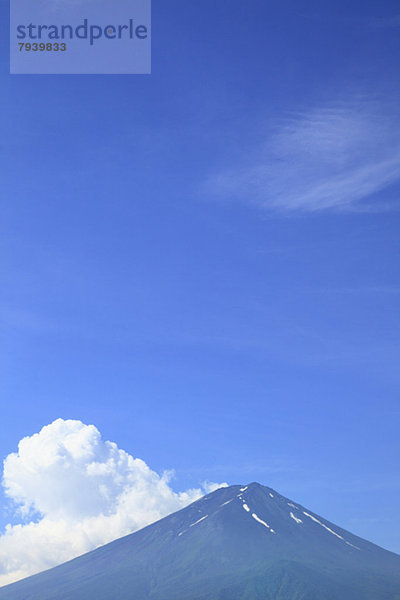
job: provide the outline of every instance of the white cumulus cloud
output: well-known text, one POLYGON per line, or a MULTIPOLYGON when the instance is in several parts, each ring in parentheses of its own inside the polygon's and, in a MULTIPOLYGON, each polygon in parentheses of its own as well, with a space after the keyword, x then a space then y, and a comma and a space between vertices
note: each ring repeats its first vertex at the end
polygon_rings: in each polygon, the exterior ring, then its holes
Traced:
POLYGON ((170 473, 157 474, 141 459, 133 457, 112 442, 103 441, 97 428, 77 420, 58 419, 35 434, 20 441, 17 453, 10 454, 4 461, 3 484, 6 494, 17 506, 23 523, 15 525, 8 525, 0 539, 0 586, 59 564, 117 538, 137 530, 187 505, 203 495, 227 484, 204 483, 202 488, 176 493, 170 486, 170 473))

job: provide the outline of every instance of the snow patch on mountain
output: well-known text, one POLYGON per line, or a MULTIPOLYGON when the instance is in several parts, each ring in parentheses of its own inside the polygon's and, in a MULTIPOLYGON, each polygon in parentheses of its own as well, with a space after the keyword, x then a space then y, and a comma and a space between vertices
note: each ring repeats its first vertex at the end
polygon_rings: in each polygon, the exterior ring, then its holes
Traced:
POLYGON ((232 502, 234 500, 232 499, 230 500, 229 500, 220 505, 220 507, 224 506, 232 502))
POLYGON ((360 549, 344 539, 344 538, 335 532, 327 526, 312 515, 304 511, 302 513, 324 528, 330 533, 334 535, 343 541, 348 545, 357 549, 360 550, 360 549))
POLYGON ((271 533, 275 533, 275 532, 266 522, 261 519, 254 513, 252 513, 252 517, 258 522, 267 528, 271 533))
POLYGON ((196 525, 208 517, 208 515, 206 515, 190 525, 188 526, 191 527, 192 527, 196 525))
POLYGON ((299 518, 298 518, 292 513, 294 512, 290 512, 290 517, 295 520, 297 524, 304 522, 299 518))

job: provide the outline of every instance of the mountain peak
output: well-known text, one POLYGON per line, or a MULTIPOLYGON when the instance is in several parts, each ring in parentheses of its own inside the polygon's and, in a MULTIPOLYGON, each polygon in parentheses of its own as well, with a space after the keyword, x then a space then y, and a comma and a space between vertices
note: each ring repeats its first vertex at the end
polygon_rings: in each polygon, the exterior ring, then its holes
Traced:
POLYGON ((180 597, 189 600, 382 600, 399 600, 400 580, 400 557, 357 537, 268 487, 253 482, 218 489, 183 509, 141 530, 49 571, 0 589, 0 600, 85 600, 93 598, 97 600, 131 600, 175 600, 180 597))

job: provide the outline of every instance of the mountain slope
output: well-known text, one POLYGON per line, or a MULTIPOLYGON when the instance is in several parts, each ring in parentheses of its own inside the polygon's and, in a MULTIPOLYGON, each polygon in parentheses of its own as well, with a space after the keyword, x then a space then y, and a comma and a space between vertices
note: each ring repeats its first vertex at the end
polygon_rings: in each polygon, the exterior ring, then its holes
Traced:
POLYGON ((53 569, 0 589, 0 600, 265 600, 400 600, 400 557, 353 535, 266 487, 254 483, 247 486, 234 486, 218 490, 183 509, 145 528, 53 569))

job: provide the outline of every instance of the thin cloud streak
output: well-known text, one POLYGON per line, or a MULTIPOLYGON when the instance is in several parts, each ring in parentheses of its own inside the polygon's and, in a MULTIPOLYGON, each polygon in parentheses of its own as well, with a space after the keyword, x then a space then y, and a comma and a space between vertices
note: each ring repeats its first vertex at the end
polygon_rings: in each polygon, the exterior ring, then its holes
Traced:
POLYGON ((256 151, 248 152, 243 164, 217 174, 210 178, 206 185, 206 192, 214 198, 236 200, 253 204, 265 209, 285 212, 354 211, 386 210, 389 206, 373 197, 400 179, 400 120, 394 112, 376 102, 362 100, 345 103, 339 103, 296 114, 279 125, 265 142, 258 145, 256 151))
POLYGON ((400 26, 400 14, 398 14, 391 17, 376 18, 374 19, 370 22, 372 27, 379 28, 399 28, 400 26))
POLYGON ((388 285, 388 286, 361 287, 347 288, 328 288, 312 289, 304 290, 303 293, 310 294, 319 294, 328 295, 332 294, 343 295, 361 295, 366 294, 387 295, 391 296, 400 294, 400 286, 392 286, 388 285))

